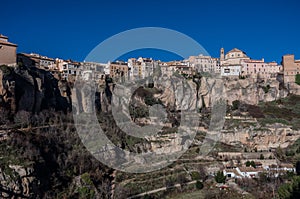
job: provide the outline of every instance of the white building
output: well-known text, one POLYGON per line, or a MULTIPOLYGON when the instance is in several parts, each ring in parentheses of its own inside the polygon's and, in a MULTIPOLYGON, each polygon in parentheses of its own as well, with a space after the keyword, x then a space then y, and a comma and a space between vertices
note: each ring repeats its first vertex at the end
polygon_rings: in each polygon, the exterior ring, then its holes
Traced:
POLYGON ((235 65, 222 65, 221 68, 221 76, 228 77, 238 77, 241 73, 241 65, 237 65, 239 64, 235 65))
POLYGON ((140 57, 137 59, 134 58, 128 59, 128 66, 130 69, 130 73, 129 71, 130 77, 130 78, 135 79, 143 79, 152 75, 153 75, 154 70, 158 63, 151 58, 144 58, 140 57))
POLYGON ((230 178, 254 178, 258 177, 258 174, 265 171, 264 170, 263 168, 254 168, 250 166, 251 167, 237 167, 233 169, 224 169, 223 174, 230 178))

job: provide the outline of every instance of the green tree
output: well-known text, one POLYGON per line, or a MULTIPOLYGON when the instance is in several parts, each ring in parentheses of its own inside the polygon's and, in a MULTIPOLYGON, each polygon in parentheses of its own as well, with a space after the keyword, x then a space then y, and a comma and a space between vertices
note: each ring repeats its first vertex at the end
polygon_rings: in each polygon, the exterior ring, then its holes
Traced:
POLYGON ((238 109, 240 105, 240 101, 238 100, 236 100, 232 102, 232 110, 237 110, 238 109))
POLYGON ((196 188, 200 190, 201 189, 204 187, 203 183, 201 181, 197 180, 196 183, 196 188))
POLYGON ((218 171, 215 177, 215 181, 218 183, 225 183, 226 177, 223 173, 222 171, 218 171))
POLYGON ((250 163, 253 168, 256 168, 256 165, 254 161, 251 161, 250 163))
POLYGON ((250 161, 246 161, 245 163, 246 167, 250 167, 251 164, 250 161))
POLYGON ((296 74, 295 79, 295 83, 299 85, 300 85, 300 74, 296 74))
POLYGON ((248 161, 245 163, 246 167, 250 167, 251 166, 255 168, 256 168, 256 165, 254 161, 250 161, 252 162, 248 161))
POLYGON ((260 159, 263 160, 264 159, 264 155, 262 154, 260 154, 260 159))
POLYGON ((291 183, 286 183, 282 185, 278 188, 278 194, 280 198, 285 199, 300 198, 300 177, 298 176, 294 176, 291 183))

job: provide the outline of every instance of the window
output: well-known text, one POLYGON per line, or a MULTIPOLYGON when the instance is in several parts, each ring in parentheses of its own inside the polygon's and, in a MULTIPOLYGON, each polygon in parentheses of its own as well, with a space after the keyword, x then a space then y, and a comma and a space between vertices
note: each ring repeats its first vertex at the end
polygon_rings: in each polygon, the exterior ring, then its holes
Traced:
POLYGON ((230 73, 230 69, 224 69, 224 73, 230 73))

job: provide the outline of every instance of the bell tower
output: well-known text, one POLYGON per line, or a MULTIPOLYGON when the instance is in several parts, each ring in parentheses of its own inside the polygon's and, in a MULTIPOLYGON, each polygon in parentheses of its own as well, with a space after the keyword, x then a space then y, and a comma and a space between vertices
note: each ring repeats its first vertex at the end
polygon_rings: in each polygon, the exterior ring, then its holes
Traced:
POLYGON ((223 46, 220 50, 220 61, 224 61, 225 57, 224 50, 223 46))

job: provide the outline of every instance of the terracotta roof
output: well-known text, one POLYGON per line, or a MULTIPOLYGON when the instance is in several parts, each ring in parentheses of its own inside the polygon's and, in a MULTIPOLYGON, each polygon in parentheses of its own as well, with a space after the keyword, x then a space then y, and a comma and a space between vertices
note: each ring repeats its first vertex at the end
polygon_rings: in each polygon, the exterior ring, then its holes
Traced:
POLYGON ((283 168, 293 168, 295 167, 291 164, 285 163, 280 164, 280 167, 283 168))
POLYGON ((1 34, 0 33, 0 38, 8 39, 8 37, 1 34))
POLYGON ((10 42, 5 41, 1 40, 0 39, 0 44, 3 45, 13 46, 17 47, 17 45, 10 42))
POLYGON ((247 167, 239 167, 239 170, 242 172, 256 172, 263 171, 263 169, 261 168, 247 167))
POLYGON ((236 48, 233 49, 228 52, 244 52, 236 48))

